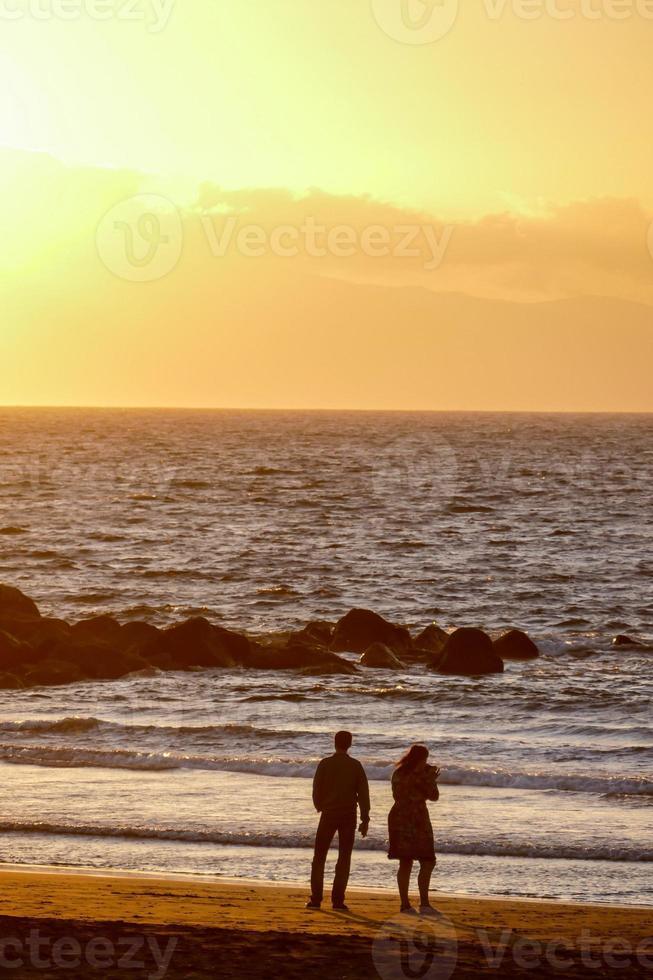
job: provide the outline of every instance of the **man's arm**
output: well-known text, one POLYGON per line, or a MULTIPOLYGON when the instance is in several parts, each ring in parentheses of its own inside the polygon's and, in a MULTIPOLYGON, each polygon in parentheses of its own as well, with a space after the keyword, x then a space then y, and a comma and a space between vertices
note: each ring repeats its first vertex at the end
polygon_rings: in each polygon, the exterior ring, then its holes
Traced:
POLYGON ((359 772, 357 790, 357 797, 360 810, 361 820, 361 825, 366 827, 369 823, 370 807, 369 787, 367 777, 363 766, 359 764, 359 772))
POLYGON ((324 779, 324 765, 322 760, 318 766, 314 776, 313 783, 312 797, 315 808, 318 812, 321 812, 323 801, 324 779))

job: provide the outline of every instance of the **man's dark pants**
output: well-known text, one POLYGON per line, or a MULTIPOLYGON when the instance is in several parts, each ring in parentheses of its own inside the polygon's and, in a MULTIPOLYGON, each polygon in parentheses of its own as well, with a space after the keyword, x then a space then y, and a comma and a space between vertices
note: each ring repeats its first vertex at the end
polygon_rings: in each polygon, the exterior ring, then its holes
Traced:
POLYGON ((352 851, 354 847, 357 816, 355 808, 329 810, 322 812, 316 836, 311 878, 311 900, 319 905, 323 898, 324 875, 325 863, 330 846, 336 833, 338 834, 338 857, 332 891, 332 904, 343 904, 349 876, 352 851))

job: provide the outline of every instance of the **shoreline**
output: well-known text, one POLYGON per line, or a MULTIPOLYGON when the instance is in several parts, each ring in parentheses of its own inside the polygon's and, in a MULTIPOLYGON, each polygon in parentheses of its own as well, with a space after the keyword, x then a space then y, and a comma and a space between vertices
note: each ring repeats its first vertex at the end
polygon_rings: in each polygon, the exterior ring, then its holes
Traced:
MULTIPOLYGON (((68 865, 18 864, 0 861, 0 883, 4 874, 46 875, 141 881, 191 883, 204 886, 226 886, 275 889, 285 892, 310 891, 309 882, 303 883, 291 879, 275 880, 259 878, 224 876, 179 871, 173 872, 161 872, 127 869, 118 867, 102 868, 68 865)), ((653 898, 650 904, 602 902, 586 902, 560 898, 544 898, 515 895, 481 895, 473 893, 445 891, 433 889, 434 901, 440 898, 455 902, 476 902, 517 905, 521 904, 571 908, 621 912, 646 911, 651 913, 653 934, 653 898)), ((349 885, 347 894, 396 899, 396 889, 391 887, 349 885)))
POLYGON ((165 977, 301 977, 315 971, 323 978, 401 978, 401 954, 418 957, 427 940, 437 958, 437 980, 452 977, 653 976, 653 919, 650 908, 585 905, 547 900, 482 898, 436 894, 432 897, 443 915, 435 919, 398 917, 398 900, 392 891, 352 888, 348 894, 349 913, 333 912, 328 904, 315 913, 304 908, 308 890, 305 886, 245 881, 198 881, 196 877, 119 872, 0 866, 0 966, 23 967, 20 976, 84 977, 104 964, 105 976, 132 977, 134 966, 125 960, 127 946, 140 955, 146 976, 161 980, 165 977), (568 968, 555 967, 564 955, 568 968))

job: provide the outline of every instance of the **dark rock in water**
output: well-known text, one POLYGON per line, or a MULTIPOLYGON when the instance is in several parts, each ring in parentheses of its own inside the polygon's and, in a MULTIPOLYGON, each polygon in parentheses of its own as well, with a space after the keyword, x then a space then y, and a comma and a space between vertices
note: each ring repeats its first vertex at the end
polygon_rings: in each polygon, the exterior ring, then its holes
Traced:
POLYGON ((334 623, 326 621, 314 621, 307 624, 302 630, 297 632, 295 636, 303 641, 307 641, 325 646, 329 646, 332 639, 335 627, 334 623))
POLYGON ((386 645, 396 654, 400 656, 403 652, 412 649, 412 640, 407 629, 390 623, 376 613, 362 609, 353 609, 340 619, 336 625, 330 647, 333 651, 342 652, 363 653, 368 647, 377 642, 386 645))
POLYGON ((99 616, 80 621, 71 626, 71 632, 75 638, 83 638, 87 640, 95 640, 103 642, 111 642, 116 639, 121 630, 120 624, 113 618, 108 616, 99 616))
POLYGON ((146 662, 140 658, 120 651, 109 645, 81 638, 64 640, 54 648, 51 658, 40 663, 46 670, 52 661, 68 663, 75 666, 80 671, 80 678, 95 679, 118 679, 133 671, 147 666, 146 662))
POLYGON ((638 640, 636 640, 626 635, 617 635, 612 642, 613 647, 621 647, 635 650, 650 651, 653 647, 638 640))
POLYGON ((351 674, 357 673, 357 667, 323 647, 296 639, 291 639, 285 645, 267 644, 252 644, 252 653, 249 665, 258 669, 277 670, 299 669, 307 672, 324 674, 328 673, 351 674))
POLYGON ((496 653, 504 660, 508 659, 515 660, 527 660, 539 658, 539 650, 535 643, 530 639, 526 633, 520 630, 510 630, 494 641, 493 647, 496 653))
POLYGON ((268 649, 281 649, 287 646, 291 641, 295 641, 309 645, 314 644, 314 642, 302 637, 297 633, 289 630, 287 631, 276 631, 256 636, 255 642, 261 647, 268 649))
POLYGON ((362 665, 371 668, 394 669, 405 669, 405 665, 396 656, 389 647, 380 643, 373 643, 361 656, 359 662, 362 665))
POLYGON ((119 634, 113 638, 113 642, 117 648, 124 652, 131 651, 147 658, 147 652, 154 653, 160 646, 161 631, 151 624, 143 621, 133 621, 123 625, 120 629, 119 634))
POLYGON ((634 639, 627 635, 620 634, 615 637, 612 642, 612 646, 630 646, 638 644, 634 639))
POLYGON ((22 631, 22 635, 34 651, 34 660, 41 660, 47 657, 58 644, 71 639, 71 629, 65 621, 53 618, 43 618, 31 621, 22 631))
POLYGON ((50 660, 36 665, 27 672, 24 679, 26 686, 50 686, 74 683, 88 679, 84 672, 78 665, 58 660, 50 660))
POLYGON ((441 673, 450 675, 473 676, 498 673, 503 672, 504 668, 503 660, 495 651, 490 637, 480 629, 470 628, 460 628, 450 635, 441 654, 432 660, 432 666, 441 673))
POLYGON ((0 675, 0 689, 5 690, 16 689, 22 689, 24 685, 23 681, 15 675, 10 673, 2 672, 0 675))
POLYGON ((320 663, 302 668, 299 673, 306 676, 351 675, 358 672, 356 667, 338 657, 337 660, 320 663))
POLYGON ((3 631, 0 631, 0 670, 5 671, 10 671, 14 668, 19 667, 32 661, 33 657, 33 650, 29 645, 20 641, 13 636, 3 631))
POLYGON ((414 639, 413 643, 416 648, 436 654, 440 653, 444 648, 449 636, 449 634, 435 623, 433 623, 428 626, 414 639))
POLYGON ((32 599, 26 596, 18 588, 0 584, 0 621, 14 616, 32 618, 38 618, 40 613, 36 604, 32 599))
POLYGON ((191 667, 232 667, 246 663, 250 653, 250 645, 248 639, 221 627, 214 626, 201 616, 162 631, 159 637, 160 650, 170 655, 174 666, 178 669, 187 669, 191 667))

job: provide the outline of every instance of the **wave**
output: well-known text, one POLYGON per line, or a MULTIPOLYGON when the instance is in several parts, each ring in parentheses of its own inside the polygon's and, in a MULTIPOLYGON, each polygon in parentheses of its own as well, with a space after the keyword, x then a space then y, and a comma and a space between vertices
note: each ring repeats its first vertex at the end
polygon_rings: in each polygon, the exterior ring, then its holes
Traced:
MULTIPOLYGON (((313 833, 224 831, 213 828, 202 829, 153 825, 131 825, 81 824, 69 822, 44 821, 0 821, 0 834, 75 836, 161 841, 287 849, 312 848, 314 837, 313 833)), ((606 845, 560 844, 556 842, 509 841, 436 839, 437 853, 477 856, 485 856, 623 862, 653 862, 653 850, 634 845, 606 845)), ((357 846, 367 851, 384 852, 388 843, 384 838, 360 840, 357 846)))
MULTIPOLYGON (((0 762, 52 767, 75 768, 93 767, 150 771, 166 771, 180 769, 219 771, 287 778, 313 778, 317 759, 308 758, 296 759, 205 755, 112 748, 93 748, 74 746, 23 745, 0 744, 0 762)), ((459 764, 443 765, 440 780, 441 785, 582 793, 615 797, 653 797, 653 779, 643 776, 622 777, 605 774, 588 775, 575 772, 547 771, 515 771, 503 768, 490 768, 459 764)), ((389 780, 393 767, 392 760, 363 760, 370 780, 389 780)), ((235 726, 246 729, 250 726, 235 726)))
POLYGON ((612 794, 653 796, 653 779, 642 776, 623 777, 606 774, 596 774, 588 775, 575 772, 545 771, 513 771, 502 768, 491 769, 473 766, 457 766, 444 768, 440 781, 442 784, 532 790, 545 790, 606 795, 612 794))
POLYGON ((469 503, 471 504, 459 503, 454 503, 449 504, 445 509, 447 513, 454 514, 493 513, 495 512, 495 508, 486 505, 469 503))
POLYGON ((296 703, 309 700, 310 699, 308 695, 296 693, 290 693, 288 694, 260 695, 252 695, 242 699, 244 702, 259 703, 270 701, 284 701, 296 703))
POLYGON ((27 734, 83 733, 97 729, 104 723, 95 718, 73 717, 54 720, 30 720, 19 722, 0 722, 0 732, 8 733, 13 732, 27 734))
POLYGON ((307 730, 262 728, 247 724, 229 723, 218 725, 182 725, 178 726, 125 724, 120 722, 113 722, 92 717, 80 717, 74 716, 53 720, 28 720, 17 722, 0 722, 0 733, 9 734, 19 734, 28 737, 32 735, 83 734, 90 732, 105 732, 131 736, 145 734, 188 737, 201 736, 236 736, 243 735, 261 739, 277 740, 284 737, 299 738, 303 736, 316 737, 316 732, 307 730))
POLYGON ((291 587, 281 584, 283 585, 274 585, 262 587, 257 590, 256 594, 260 596, 275 596, 282 597, 289 596, 291 597, 301 595, 298 591, 291 587))

